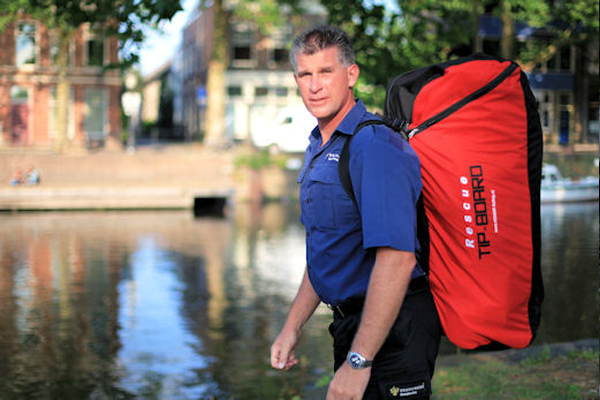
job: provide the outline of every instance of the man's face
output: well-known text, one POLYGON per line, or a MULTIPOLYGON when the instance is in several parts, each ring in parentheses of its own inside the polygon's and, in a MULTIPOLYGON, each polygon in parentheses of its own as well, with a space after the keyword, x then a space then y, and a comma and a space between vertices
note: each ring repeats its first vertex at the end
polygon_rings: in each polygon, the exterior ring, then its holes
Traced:
POLYGON ((355 64, 344 68, 339 60, 339 48, 331 47, 310 55, 302 54, 297 54, 297 67, 295 78, 303 101, 309 111, 321 122, 327 122, 332 120, 342 108, 354 100, 352 89, 358 76, 358 68, 355 64))

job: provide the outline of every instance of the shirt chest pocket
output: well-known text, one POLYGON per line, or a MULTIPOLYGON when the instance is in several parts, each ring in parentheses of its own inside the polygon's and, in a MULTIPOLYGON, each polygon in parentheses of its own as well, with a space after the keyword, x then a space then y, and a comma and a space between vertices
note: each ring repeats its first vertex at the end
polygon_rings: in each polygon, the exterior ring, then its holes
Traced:
POLYGON ((318 229, 327 230, 338 229, 359 220, 357 212, 353 202, 344 190, 339 180, 337 164, 332 165, 316 166, 308 173, 309 178, 312 182, 312 189, 307 199, 308 203, 308 210, 313 217, 313 221, 318 229))

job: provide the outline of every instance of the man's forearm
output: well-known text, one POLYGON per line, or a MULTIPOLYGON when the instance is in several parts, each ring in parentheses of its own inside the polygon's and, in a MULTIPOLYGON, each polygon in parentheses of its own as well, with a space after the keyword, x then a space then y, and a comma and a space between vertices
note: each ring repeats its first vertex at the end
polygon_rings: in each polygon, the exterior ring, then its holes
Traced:
POLYGON ((377 252, 376 261, 371 275, 365 303, 359 328, 352 345, 352 350, 358 352, 366 358, 372 360, 380 349, 388 335, 393 324, 397 317, 409 284, 416 261, 413 253, 399 251, 389 248, 379 248, 377 252))
POLYGON ((304 276, 296 297, 293 302, 288 315, 284 329, 290 329, 300 330, 312 315, 319 304, 320 300, 313 287, 308 276, 308 271, 305 270, 304 276))

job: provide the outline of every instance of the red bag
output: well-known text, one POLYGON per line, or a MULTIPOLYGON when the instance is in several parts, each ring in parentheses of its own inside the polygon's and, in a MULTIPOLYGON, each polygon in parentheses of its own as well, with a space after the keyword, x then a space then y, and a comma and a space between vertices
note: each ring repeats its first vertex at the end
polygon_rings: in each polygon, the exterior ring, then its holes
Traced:
MULTIPOLYGON (((467 349, 482 348, 524 348, 534 339, 540 320, 543 291, 540 262, 540 190, 542 159, 542 133, 536 104, 525 75, 516 63, 482 55, 477 55, 415 70, 392 79, 387 89, 385 114, 387 119, 400 121, 411 145, 420 158, 423 186, 422 203, 425 219, 419 230, 419 237, 425 252, 418 262, 428 270, 430 285, 445 334, 457 346, 467 349)), ((340 156, 340 177, 344 182, 347 166, 340 156)))

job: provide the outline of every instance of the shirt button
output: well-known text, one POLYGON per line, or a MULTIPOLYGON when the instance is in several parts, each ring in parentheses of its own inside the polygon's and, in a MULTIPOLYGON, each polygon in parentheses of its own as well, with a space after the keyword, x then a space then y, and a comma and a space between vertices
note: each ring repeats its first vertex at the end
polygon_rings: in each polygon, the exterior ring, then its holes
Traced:
POLYGON ((308 197, 306 200, 306 203, 310 203, 311 201, 310 197, 309 199, 308 197))

